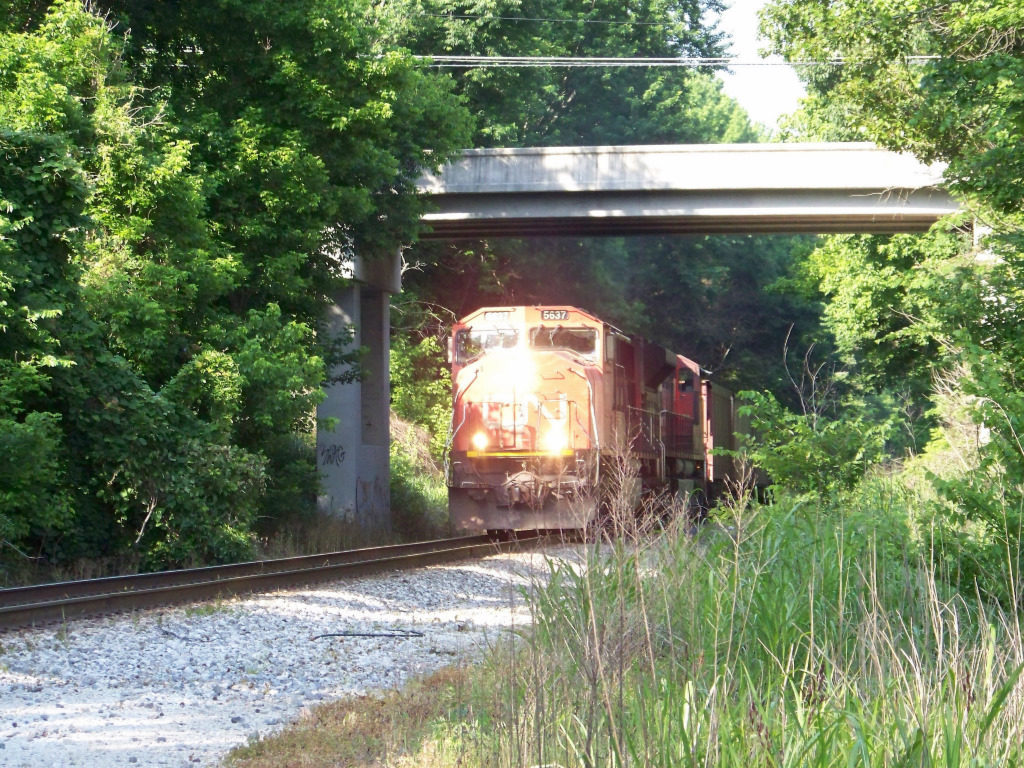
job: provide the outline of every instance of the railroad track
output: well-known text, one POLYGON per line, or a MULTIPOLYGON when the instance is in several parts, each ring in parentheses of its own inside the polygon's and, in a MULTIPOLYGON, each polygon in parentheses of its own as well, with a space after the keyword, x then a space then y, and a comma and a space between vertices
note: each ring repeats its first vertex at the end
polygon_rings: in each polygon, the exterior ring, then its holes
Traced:
POLYGON ((26 626, 187 602, 195 602, 260 591, 265 591, 397 569, 405 569, 478 557, 540 543, 545 537, 535 534, 522 534, 512 541, 496 541, 485 535, 359 549, 330 553, 210 567, 56 583, 0 590, 0 629, 26 626))

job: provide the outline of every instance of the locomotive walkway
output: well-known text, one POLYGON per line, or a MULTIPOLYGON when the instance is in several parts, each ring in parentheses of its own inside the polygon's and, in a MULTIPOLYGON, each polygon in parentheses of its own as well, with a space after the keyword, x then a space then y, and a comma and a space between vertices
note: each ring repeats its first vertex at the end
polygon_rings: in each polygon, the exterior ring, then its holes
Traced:
POLYGON ((889 152, 866 143, 825 143, 577 147, 466 150, 438 174, 425 174, 418 185, 437 208, 421 219, 431 228, 424 239, 546 235, 616 235, 658 233, 910 232, 926 230, 938 219, 959 209, 940 185, 943 165, 926 166, 910 155, 889 152))

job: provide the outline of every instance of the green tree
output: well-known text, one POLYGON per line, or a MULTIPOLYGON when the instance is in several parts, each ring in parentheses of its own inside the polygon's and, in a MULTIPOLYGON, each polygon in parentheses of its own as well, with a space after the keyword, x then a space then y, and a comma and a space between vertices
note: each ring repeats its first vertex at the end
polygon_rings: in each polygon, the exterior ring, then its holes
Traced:
MULTIPOLYGON (((454 55, 577 57, 694 57, 723 55, 724 36, 704 23, 707 13, 723 9, 719 0, 525 0, 481 0, 468 4, 442 0, 392 0, 377 5, 376 13, 393 32, 381 38, 382 51, 401 46, 421 55, 454 55)), ((451 70, 478 123, 474 146, 512 146, 674 142, 708 129, 704 121, 721 101, 708 77, 709 69, 626 67, 571 68, 562 66, 504 67, 486 66, 451 70)), ((716 120, 728 122, 737 115, 716 115, 716 120)))
POLYGON ((822 499, 829 499, 843 491, 849 491, 861 480, 868 469, 884 459, 886 442, 891 431, 891 424, 874 419, 863 410, 811 407, 810 400, 805 401, 803 411, 797 412, 784 406, 770 393, 746 391, 739 394, 743 403, 739 412, 748 417, 754 440, 750 441, 746 458, 766 473, 773 483, 797 494, 811 494, 822 499))
POLYGON ((901 235, 887 236, 841 235, 825 238, 800 266, 802 280, 811 293, 819 293, 825 301, 824 324, 847 366, 858 373, 857 384, 872 390, 902 389, 917 403, 925 401, 931 391, 933 371, 952 351, 955 337, 985 312, 985 291, 974 257, 966 253, 964 237, 955 231, 940 228, 926 235, 901 235))
POLYGON ((421 166, 438 163, 467 137, 468 117, 442 79, 424 72, 406 57, 362 58, 375 32, 363 21, 367 6, 343 2, 274 4, 220 3, 213 6, 112 4, 92 14, 75 1, 14 3, 0 22, 0 117, 3 166, 0 170, 0 439, 15 457, 35 452, 39 459, 0 473, 0 536, 55 558, 132 555, 148 566, 227 559, 249 553, 257 517, 291 511, 313 498, 317 481, 309 443, 320 387, 337 345, 320 334, 324 307, 342 278, 339 263, 356 248, 368 256, 393 249, 417 228, 419 202, 408 191, 421 166), (38 500, 50 500, 51 516, 32 510, 38 500))
POLYGON ((431 436, 430 452, 436 462, 442 460, 451 421, 451 381, 450 372, 445 362, 446 339, 439 339, 435 336, 427 336, 414 343, 414 337, 396 335, 392 342, 391 353, 391 385, 393 408, 401 418, 420 425, 427 429, 431 436))
POLYGON ((241 374, 243 384, 235 437, 239 445, 265 454, 270 463, 271 493, 266 497, 281 506, 264 510, 272 517, 311 499, 316 480, 307 454, 307 473, 285 471, 296 463, 295 434, 310 434, 312 409, 319 395, 319 375, 298 358, 323 359, 328 369, 339 362, 337 347, 324 337, 325 310, 340 282, 341 262, 355 251, 367 258, 389 253, 415 236, 420 205, 411 192, 422 167, 435 166, 468 141, 468 118, 445 79, 427 74, 405 55, 392 52, 370 57, 378 33, 363 20, 371 9, 367 2, 304 0, 282 9, 279 3, 234 1, 211 4, 107 4, 122 28, 131 30, 125 58, 139 82, 164 96, 168 113, 192 144, 196 168, 204 171, 201 195, 218 242, 229 249, 238 267, 232 289, 216 304, 219 312, 247 319, 240 336, 229 322, 220 345, 244 338, 261 339, 268 333, 281 335, 282 358, 260 357, 257 341, 255 364, 241 374))
POLYGON ((61 413, 49 399, 52 370, 75 364, 62 348, 55 325, 68 306, 74 286, 76 270, 70 262, 69 245, 64 238, 66 228, 80 224, 85 195, 80 169, 67 157, 60 143, 46 137, 30 137, 4 131, 0 132, 0 452, 4 457, 0 471, 0 546, 21 547, 31 534, 47 536, 65 529, 71 521, 62 450, 61 413))
POLYGON ((196 180, 182 171, 187 152, 168 127, 141 119, 136 92, 118 70, 119 43, 102 20, 74 3, 56 4, 34 31, 0 37, 0 116, 13 131, 5 135, 4 194, 9 221, 0 243, 22 327, 4 329, 4 367, 18 372, 4 382, 35 396, 8 407, 14 426, 4 425, 14 438, 42 425, 47 441, 37 440, 38 457, 9 467, 5 480, 15 492, 30 485, 60 502, 41 509, 18 504, 22 524, 13 528, 19 544, 58 558, 135 553, 152 563, 228 558, 247 552, 262 479, 263 458, 227 444, 224 434, 159 388, 189 345, 172 317, 182 309, 175 292, 192 288, 181 267, 184 251, 195 264, 209 254, 196 239, 198 205, 185 206, 196 180), (147 272, 169 283, 158 293, 139 276, 147 272), (23 362, 43 361, 26 388, 23 362), (33 355, 33 342, 54 348, 50 355, 33 355), (179 490, 192 484, 203 489, 191 498, 179 490), (117 314, 134 303, 135 322, 117 314), (112 290, 104 295, 105 277, 111 277, 112 290))
POLYGON ((848 332, 845 345, 858 348, 866 364, 890 364, 920 380, 931 365, 954 362, 959 386, 977 422, 991 432, 978 452, 978 465, 959 477, 938 471, 953 521, 972 523, 957 529, 951 543, 982 532, 974 541, 1003 571, 983 585, 997 592, 1007 589, 1005 575, 1019 574, 1020 511, 1024 506, 1024 457, 1020 438, 1024 412, 1019 374, 1024 356, 1020 343, 1022 264, 1024 235, 1024 123, 1020 119, 1024 96, 1019 84, 1024 70, 1024 50, 1019 33, 1024 17, 1020 4, 1009 0, 895 4, 874 0, 834 3, 817 0, 776 0, 764 11, 764 23, 778 51, 791 58, 812 59, 824 65, 808 69, 807 82, 816 102, 830 119, 839 114, 858 135, 892 149, 910 151, 922 159, 946 161, 948 186, 963 199, 975 221, 992 229, 983 242, 988 251, 978 261, 934 258, 941 235, 920 245, 901 276, 887 269, 912 255, 898 244, 856 249, 840 248, 820 256, 818 274, 835 286, 829 317, 848 332), (840 285, 856 259, 875 272, 855 281, 851 290, 840 285), (856 323, 852 316, 853 299, 864 301, 864 319, 856 323), (936 338, 948 339, 947 355, 934 356, 936 338), (880 311, 891 299, 903 316, 880 311), (906 354, 895 347, 905 342, 906 354))

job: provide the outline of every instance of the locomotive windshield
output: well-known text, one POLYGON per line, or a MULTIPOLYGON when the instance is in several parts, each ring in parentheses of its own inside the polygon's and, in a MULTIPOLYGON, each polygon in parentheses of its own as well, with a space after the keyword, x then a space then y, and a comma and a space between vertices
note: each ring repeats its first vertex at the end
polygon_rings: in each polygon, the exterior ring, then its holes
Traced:
POLYGON ((541 325, 530 329, 530 347, 537 349, 553 349, 570 351, 592 357, 596 355, 597 349, 597 329, 582 327, 569 328, 561 326, 547 326, 541 325))
POLYGON ((491 349, 507 349, 514 348, 518 342, 518 331, 514 329, 497 329, 493 328, 483 329, 468 328, 457 331, 455 338, 456 361, 460 364, 468 363, 491 349))

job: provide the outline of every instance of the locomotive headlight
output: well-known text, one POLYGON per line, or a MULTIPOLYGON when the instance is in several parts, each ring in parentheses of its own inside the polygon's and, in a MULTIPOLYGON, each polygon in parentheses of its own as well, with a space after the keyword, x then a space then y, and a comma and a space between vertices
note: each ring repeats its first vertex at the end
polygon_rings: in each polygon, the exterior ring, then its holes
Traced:
POLYGON ((562 453, 567 449, 569 443, 567 430, 564 426, 554 425, 546 432, 541 441, 541 447, 545 452, 552 453, 562 453))
POLYGON ((471 441, 473 448, 477 451, 484 451, 488 446, 489 441, 487 433, 484 431, 478 431, 472 436, 471 441))

